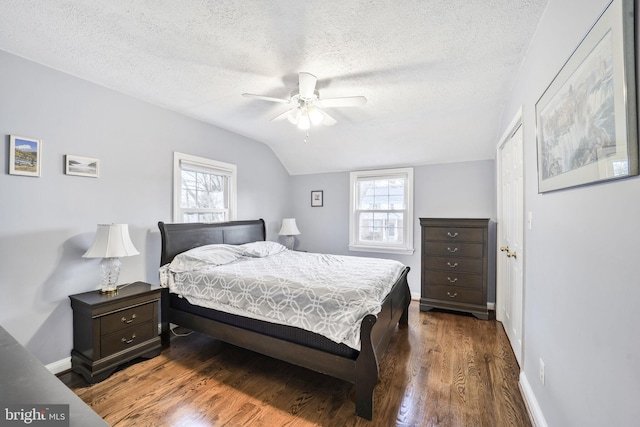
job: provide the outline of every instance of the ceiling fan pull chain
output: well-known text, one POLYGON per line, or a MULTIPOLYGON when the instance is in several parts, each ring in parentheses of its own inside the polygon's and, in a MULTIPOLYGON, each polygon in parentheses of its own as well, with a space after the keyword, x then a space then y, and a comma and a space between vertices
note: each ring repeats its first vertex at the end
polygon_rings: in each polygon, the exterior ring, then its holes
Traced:
POLYGON ((306 143, 307 143, 309 136, 309 132, 307 129, 305 138, 303 142, 306 143))

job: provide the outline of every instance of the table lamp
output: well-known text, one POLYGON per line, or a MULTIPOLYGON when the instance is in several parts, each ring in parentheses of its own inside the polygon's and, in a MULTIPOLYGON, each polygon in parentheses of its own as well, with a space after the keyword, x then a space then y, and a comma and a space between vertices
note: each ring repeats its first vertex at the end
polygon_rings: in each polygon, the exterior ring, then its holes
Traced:
POLYGON ((292 250, 294 245, 295 240, 294 235, 299 235, 300 233, 299 229, 297 228, 295 218, 285 218, 282 222, 282 226, 279 235, 285 236, 285 245, 288 249, 292 250))
POLYGON ((128 224, 98 224, 95 239, 92 246, 84 253, 83 258, 102 258, 100 263, 102 278, 100 288, 100 293, 111 294, 116 294, 118 289, 117 283, 120 272, 121 263, 119 258, 140 254, 131 241, 128 228, 128 224))

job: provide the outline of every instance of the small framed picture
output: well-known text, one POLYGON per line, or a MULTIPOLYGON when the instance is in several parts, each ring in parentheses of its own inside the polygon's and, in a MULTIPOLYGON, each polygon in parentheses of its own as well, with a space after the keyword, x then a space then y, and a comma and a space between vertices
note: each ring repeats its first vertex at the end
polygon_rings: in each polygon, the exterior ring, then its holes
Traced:
POLYGON ((319 190, 320 191, 311 191, 311 207, 322 207, 323 205, 323 191, 319 190))
POLYGON ((39 177, 41 174, 41 160, 42 140, 36 139, 26 137, 11 135, 10 140, 9 167, 9 174, 18 175, 39 177))
POLYGON ((98 178, 99 176, 99 167, 100 163, 99 159, 70 155, 65 155, 65 174, 70 175, 98 178))

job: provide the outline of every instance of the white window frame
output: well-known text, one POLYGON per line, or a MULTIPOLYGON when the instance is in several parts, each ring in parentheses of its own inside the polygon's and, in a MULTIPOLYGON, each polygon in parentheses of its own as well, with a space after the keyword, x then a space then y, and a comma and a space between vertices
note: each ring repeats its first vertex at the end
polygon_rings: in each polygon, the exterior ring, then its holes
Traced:
POLYGON ((413 202, 414 194, 413 189, 414 173, 413 168, 397 168, 395 169, 361 171, 355 171, 350 173, 350 209, 349 226, 350 230, 349 247, 351 251, 373 252, 412 255, 414 253, 413 240, 413 202), (359 241, 359 227, 357 209, 357 199, 358 193, 357 186, 360 181, 367 180, 396 179, 401 178, 406 180, 405 193, 405 203, 403 226, 403 245, 389 244, 378 242, 374 243, 359 241))
MULTIPOLYGON (((187 167, 192 170, 199 170, 208 173, 226 175, 229 177, 229 195, 227 217, 224 221, 231 221, 236 219, 237 209, 237 167, 236 165, 178 152, 174 152, 173 181, 174 186, 173 193, 173 221, 179 223, 184 222, 184 213, 193 211, 204 212, 210 211, 205 209, 182 209, 181 204, 182 180, 181 173, 182 169, 187 167)), ((215 209, 209 209, 213 212, 219 212, 215 209)))

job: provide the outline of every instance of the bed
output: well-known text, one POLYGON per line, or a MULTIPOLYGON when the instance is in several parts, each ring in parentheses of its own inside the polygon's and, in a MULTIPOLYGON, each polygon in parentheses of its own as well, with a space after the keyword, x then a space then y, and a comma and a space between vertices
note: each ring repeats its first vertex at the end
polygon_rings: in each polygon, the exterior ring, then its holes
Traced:
MULTIPOLYGON (((387 347, 392 333, 397 324, 407 325, 410 293, 407 281, 408 267, 403 266, 396 280, 389 285, 391 290, 385 295, 378 315, 366 314, 357 328, 358 347, 332 340, 323 335, 299 327, 252 318, 224 311, 192 304, 187 299, 164 288, 161 304, 161 336, 163 345, 168 346, 170 339, 170 324, 178 325, 208 335, 225 342, 350 382, 355 385, 355 408, 358 416, 371 420, 373 416, 373 396, 379 373, 379 361, 387 347)), ((172 262, 179 254, 208 245, 236 245, 240 246, 254 242, 264 242, 266 237, 264 220, 256 220, 206 224, 200 223, 171 224, 158 222, 161 235, 161 268, 172 262)))

